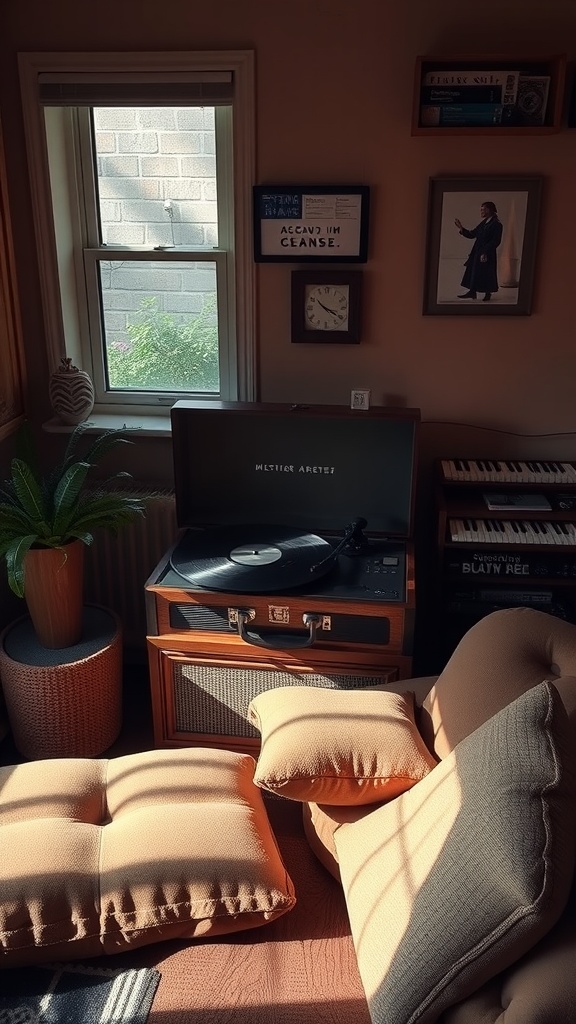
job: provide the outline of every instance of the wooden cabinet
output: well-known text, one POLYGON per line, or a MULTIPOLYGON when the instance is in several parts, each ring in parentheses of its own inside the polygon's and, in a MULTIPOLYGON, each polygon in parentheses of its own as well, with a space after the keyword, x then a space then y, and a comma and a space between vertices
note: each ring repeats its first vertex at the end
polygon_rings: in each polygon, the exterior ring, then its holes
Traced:
POLYGON ((393 682, 411 676, 415 606, 413 549, 409 542, 406 563, 406 600, 397 603, 339 600, 302 594, 243 595, 188 588, 172 569, 167 554, 146 583, 147 637, 155 743, 157 747, 198 745, 219 746, 253 753, 259 749, 259 734, 247 720, 247 709, 252 698, 262 691, 284 685, 310 685, 344 689, 364 688, 393 682), (246 608, 251 614, 247 630, 274 645, 264 650, 240 637, 234 621, 237 610, 246 608), (314 644, 306 647, 293 646, 306 637, 301 619, 309 612, 321 619, 314 644))
POLYGON ((247 718, 248 704, 261 691, 294 684, 343 689, 364 688, 410 678, 416 601, 412 531, 419 409, 376 407, 360 412, 341 406, 195 402, 181 400, 171 410, 177 521, 183 532, 146 583, 147 636, 156 745, 169 746, 200 744, 252 750, 259 746, 259 735, 247 718))
POLYGON ((528 605, 575 622, 576 554, 576 464, 547 461, 470 460, 461 458, 438 460, 436 467, 437 546, 438 556, 437 631, 441 639, 441 664, 445 661, 458 641, 472 624, 493 610, 513 606, 528 605), (502 500, 490 500, 497 508, 488 508, 488 494, 502 500))
POLYGON ((417 58, 413 94, 412 135, 422 136, 489 135, 544 135, 560 131, 563 111, 566 55, 542 56, 519 55, 515 57, 508 55, 425 56, 417 58), (514 101, 508 104, 496 80, 498 71, 513 73, 514 101), (544 101, 543 121, 539 124, 540 101, 544 101), (431 94, 430 88, 443 89, 443 95, 431 94), (474 76, 474 82, 461 76, 460 71, 474 76), (462 90, 472 84, 475 91, 470 94, 462 90))
POLYGON ((17 428, 24 419, 24 367, 20 320, 16 290, 16 280, 7 188, 2 136, 0 124, 0 362, 2 369, 0 376, 0 442, 17 428))

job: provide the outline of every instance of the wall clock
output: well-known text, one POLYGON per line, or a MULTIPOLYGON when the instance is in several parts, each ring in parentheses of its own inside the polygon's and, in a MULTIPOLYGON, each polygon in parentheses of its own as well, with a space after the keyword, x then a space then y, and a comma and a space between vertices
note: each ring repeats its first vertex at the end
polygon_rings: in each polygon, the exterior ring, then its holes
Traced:
POLYGON ((358 271, 305 270, 292 272, 291 319, 291 342, 300 343, 356 344, 360 342, 360 320, 362 273, 358 271))

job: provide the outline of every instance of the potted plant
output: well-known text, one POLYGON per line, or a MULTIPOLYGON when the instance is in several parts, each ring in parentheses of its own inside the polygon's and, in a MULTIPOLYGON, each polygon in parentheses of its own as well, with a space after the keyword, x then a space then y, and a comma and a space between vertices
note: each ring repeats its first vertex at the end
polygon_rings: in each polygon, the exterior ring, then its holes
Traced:
MULTIPOLYGON (((84 423, 77 426, 70 437, 62 459, 52 470, 43 474, 27 428, 20 437, 18 455, 11 462, 11 475, 0 488, 0 556, 5 556, 9 587, 19 597, 24 598, 40 643, 47 648, 67 647, 79 642, 82 632, 84 545, 92 544, 94 528, 117 529, 145 513, 144 501, 108 482, 97 481, 93 487, 88 482, 89 473, 117 445, 131 443, 121 430, 107 430, 100 435, 84 455, 79 454, 79 444, 87 427, 84 423)), ((121 471, 111 479, 129 478, 130 474, 121 471)))

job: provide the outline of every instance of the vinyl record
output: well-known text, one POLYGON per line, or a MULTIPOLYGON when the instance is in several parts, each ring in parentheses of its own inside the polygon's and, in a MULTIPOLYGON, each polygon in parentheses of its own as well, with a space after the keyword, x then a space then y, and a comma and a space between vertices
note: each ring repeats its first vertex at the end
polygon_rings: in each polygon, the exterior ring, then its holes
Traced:
POLYGON ((320 578, 330 570, 334 563, 330 556, 333 549, 329 542, 316 535, 281 526, 259 525, 239 525, 187 532, 175 548, 171 556, 171 564, 174 570, 193 584, 208 589, 238 593, 269 593, 297 587, 320 578))

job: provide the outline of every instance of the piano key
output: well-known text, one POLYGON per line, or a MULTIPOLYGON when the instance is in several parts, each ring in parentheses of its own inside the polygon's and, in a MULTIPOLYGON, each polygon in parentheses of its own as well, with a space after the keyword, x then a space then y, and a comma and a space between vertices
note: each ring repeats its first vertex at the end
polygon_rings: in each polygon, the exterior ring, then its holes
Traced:
POLYGON ((486 530, 489 543, 498 543, 501 539, 499 533, 497 529, 496 522, 492 520, 486 520, 486 530))
POLYGON ((536 521, 529 521, 528 527, 534 536, 535 539, 535 543, 549 543, 552 538, 541 524, 536 521))
POLYGON ((551 530, 544 530, 545 538, 545 543, 550 544, 554 544, 556 539, 557 535, 554 530, 550 529, 551 530))
POLYGON ((525 531, 527 542, 534 544, 539 544, 543 542, 541 535, 541 531, 535 527, 528 521, 521 521, 521 528, 525 531))
POLYGON ((478 522, 478 527, 477 529, 478 537, 482 539, 483 543, 488 541, 488 536, 487 532, 485 528, 485 524, 481 522, 478 522))
POLYGON ((473 521, 469 519, 450 519, 448 524, 451 540, 455 543, 523 544, 537 546, 545 545, 576 546, 576 526, 572 523, 537 520, 497 520, 489 519, 473 521))

